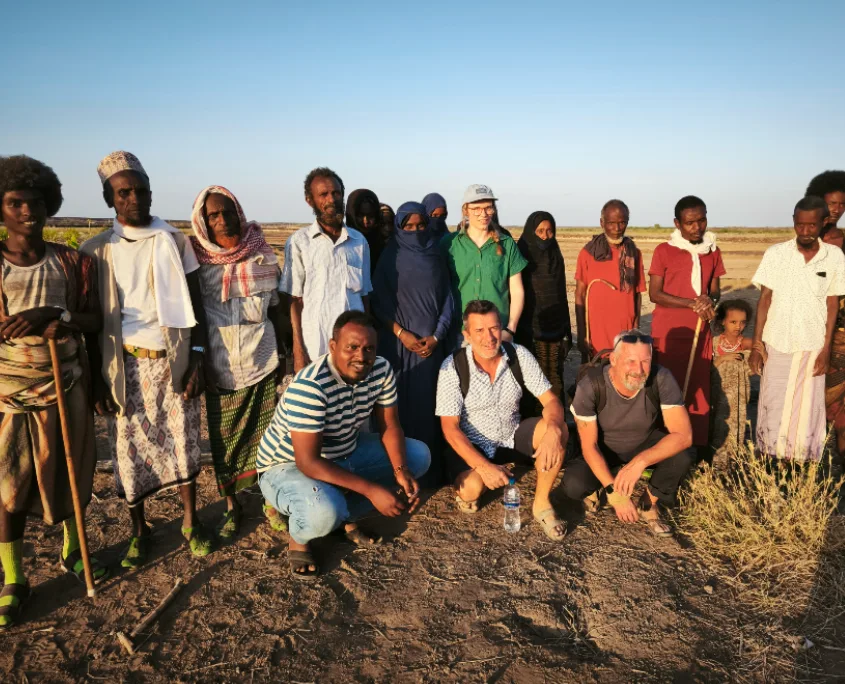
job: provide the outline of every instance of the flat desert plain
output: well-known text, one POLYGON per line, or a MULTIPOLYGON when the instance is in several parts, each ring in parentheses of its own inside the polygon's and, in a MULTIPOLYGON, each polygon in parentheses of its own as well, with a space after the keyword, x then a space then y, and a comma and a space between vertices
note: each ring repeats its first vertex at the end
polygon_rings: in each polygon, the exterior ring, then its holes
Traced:
MULTIPOLYGON (((844 673, 842 625, 819 625, 810 613, 798 620, 777 621, 758 613, 733 586, 720 580, 730 569, 706 563, 682 528, 676 539, 656 540, 640 525, 622 525, 608 509, 587 520, 580 505, 556 495, 553 501, 570 525, 564 542, 551 543, 530 516, 534 474, 520 470, 523 528, 518 534, 504 533, 500 497, 488 496, 478 515, 456 513, 450 488, 425 492, 424 503, 413 516, 394 520, 373 517, 367 524, 385 537, 382 545, 358 549, 337 535, 315 544, 324 574, 315 584, 292 580, 286 564, 286 535, 272 531, 263 518, 258 490, 244 494, 246 514, 240 537, 201 561, 192 557, 180 535, 181 510, 177 492, 169 491, 146 503, 156 542, 151 562, 136 572, 121 571, 118 563, 130 532, 128 509, 117 497, 112 473, 98 471, 87 521, 92 546, 115 573, 91 600, 77 580, 56 570, 62 539, 61 528, 31 522, 24 541, 25 567, 35 592, 19 625, 0 637, 0 671, 4 682, 526 682, 612 682, 835 681, 844 673), (127 657, 114 633, 131 630, 168 592, 178 577, 186 586, 156 624, 138 637, 137 654, 127 657), (832 647, 794 651, 789 644, 798 635, 832 647)), ((722 284, 739 296, 753 296, 747 287, 765 247, 789 238, 790 232, 733 232, 718 235, 729 275, 722 284)), ((209 467, 199 477, 199 512, 206 525, 214 526, 224 511, 209 467)), ((558 231, 571 278, 577 253, 593 231, 572 229, 558 231)), ((654 247, 669 233, 632 231, 649 265, 654 247)), ((280 250, 290 230, 268 229, 268 237, 280 250)), ((105 429, 98 419, 100 459, 109 460, 105 429)), ((567 372, 570 382, 579 359, 573 351, 567 372)))

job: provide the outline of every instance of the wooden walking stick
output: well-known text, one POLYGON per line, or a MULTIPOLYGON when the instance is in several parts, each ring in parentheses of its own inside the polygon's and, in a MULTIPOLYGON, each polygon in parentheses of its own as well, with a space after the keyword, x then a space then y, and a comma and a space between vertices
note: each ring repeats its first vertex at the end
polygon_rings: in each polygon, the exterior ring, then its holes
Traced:
POLYGON ((60 360, 55 339, 49 339, 48 343, 57 395, 57 402, 70 487, 84 570, 85 581, 89 597, 94 597, 96 593, 88 549, 83 510, 80 501, 73 460, 67 412, 67 408, 60 360))
POLYGON ((178 579, 169 593, 161 601, 157 607, 146 616, 143 619, 128 635, 121 631, 116 633, 117 639, 130 656, 135 654, 135 646, 134 642, 135 638, 152 624, 162 613, 174 599, 179 592, 183 585, 182 580, 178 579))
POLYGON ((696 325, 694 337, 687 368, 683 390, 683 400, 686 402, 687 391, 695 358, 695 354, 697 350, 698 343, 703 323, 703 319, 699 317, 696 325))
POLYGON ((617 290, 616 286, 604 279, 598 278, 594 279, 587 285, 584 304, 585 306, 585 340, 587 349, 590 350, 591 341, 589 311, 589 296, 590 290, 595 283, 602 283, 604 284, 613 290, 617 290))

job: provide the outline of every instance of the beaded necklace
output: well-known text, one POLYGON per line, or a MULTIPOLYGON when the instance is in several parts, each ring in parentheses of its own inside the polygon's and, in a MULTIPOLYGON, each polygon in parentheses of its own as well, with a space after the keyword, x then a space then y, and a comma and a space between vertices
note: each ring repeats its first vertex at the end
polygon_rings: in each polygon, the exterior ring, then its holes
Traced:
POLYGON ((734 353, 738 351, 742 346, 743 340, 742 336, 739 337, 737 343, 732 346, 726 346, 725 342, 726 338, 724 335, 720 335, 719 350, 724 354, 734 353))

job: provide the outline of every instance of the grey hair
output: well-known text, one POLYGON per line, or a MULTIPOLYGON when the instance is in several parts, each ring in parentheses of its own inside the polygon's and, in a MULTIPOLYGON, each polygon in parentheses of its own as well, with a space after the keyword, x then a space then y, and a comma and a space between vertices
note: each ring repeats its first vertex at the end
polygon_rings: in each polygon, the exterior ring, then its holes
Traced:
POLYGON ((615 352, 622 339, 627 336, 636 336, 640 338, 636 342, 643 344, 647 344, 653 351, 653 341, 651 341, 651 337, 638 329, 633 329, 629 330, 623 331, 616 335, 613 341, 613 351, 615 352))

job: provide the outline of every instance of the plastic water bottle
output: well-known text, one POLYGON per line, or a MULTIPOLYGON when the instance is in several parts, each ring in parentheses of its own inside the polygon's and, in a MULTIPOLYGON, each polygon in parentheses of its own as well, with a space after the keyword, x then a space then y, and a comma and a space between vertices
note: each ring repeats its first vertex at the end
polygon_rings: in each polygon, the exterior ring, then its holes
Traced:
POLYGON ((504 518, 504 530, 511 533, 517 533, 521 529, 520 510, 520 494, 514 478, 510 478, 508 486, 504 489, 503 498, 505 511, 504 518))

